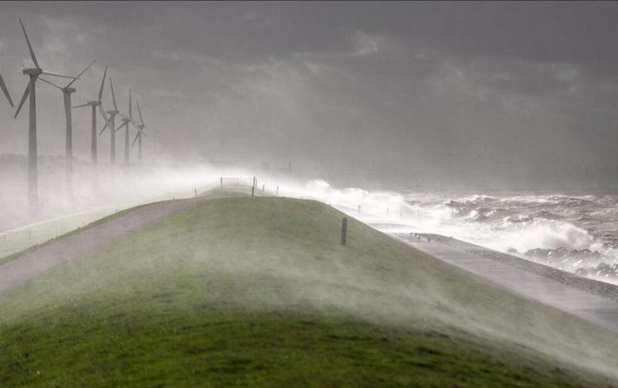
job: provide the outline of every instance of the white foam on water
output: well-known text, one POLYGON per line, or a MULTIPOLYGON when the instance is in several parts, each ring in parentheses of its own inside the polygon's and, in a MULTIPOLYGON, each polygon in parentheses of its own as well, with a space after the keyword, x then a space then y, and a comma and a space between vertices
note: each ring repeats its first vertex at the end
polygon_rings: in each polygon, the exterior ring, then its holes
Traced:
POLYGON ((430 233, 444 235, 489 248, 608 282, 618 283, 618 226, 614 221, 617 215, 618 193, 571 195, 563 193, 536 194, 502 193, 462 195, 418 192, 405 194, 389 191, 370 191, 357 188, 335 188, 323 180, 315 180, 296 190, 304 193, 304 198, 313 198, 332 205, 349 214, 386 232, 411 233, 430 233))

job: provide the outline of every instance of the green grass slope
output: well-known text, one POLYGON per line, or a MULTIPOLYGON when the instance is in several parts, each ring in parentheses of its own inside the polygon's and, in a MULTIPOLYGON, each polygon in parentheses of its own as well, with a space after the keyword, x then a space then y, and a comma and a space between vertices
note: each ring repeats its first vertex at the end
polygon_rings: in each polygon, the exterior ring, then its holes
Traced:
POLYGON ((615 335, 569 315, 520 298, 455 270, 351 219, 347 247, 338 244, 342 214, 318 202, 275 198, 215 198, 167 219, 142 232, 0 295, 0 387, 217 387, 222 386, 335 387, 615 387, 618 342, 615 335))

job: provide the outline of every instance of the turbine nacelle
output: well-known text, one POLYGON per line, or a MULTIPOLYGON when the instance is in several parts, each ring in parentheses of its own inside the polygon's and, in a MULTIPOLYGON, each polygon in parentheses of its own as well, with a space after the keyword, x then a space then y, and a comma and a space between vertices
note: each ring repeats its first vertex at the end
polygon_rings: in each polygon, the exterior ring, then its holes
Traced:
POLYGON ((42 74, 43 72, 43 70, 39 68, 26 68, 28 69, 23 69, 23 74, 31 76, 38 76, 42 74))

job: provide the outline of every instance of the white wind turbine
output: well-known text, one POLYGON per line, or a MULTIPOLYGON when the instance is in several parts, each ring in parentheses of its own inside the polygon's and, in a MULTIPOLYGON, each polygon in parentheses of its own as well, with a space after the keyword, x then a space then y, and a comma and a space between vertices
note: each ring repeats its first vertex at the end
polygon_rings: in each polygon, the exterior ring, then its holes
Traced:
POLYGON ((28 207, 30 216, 35 217, 38 215, 38 166, 37 140, 36 103, 36 82, 41 74, 57 77, 75 79, 75 77, 44 71, 40 66, 26 32, 23 22, 20 17, 20 22, 28 47, 31 59, 35 67, 33 68, 24 69, 23 73, 29 76, 29 81, 18 107, 14 117, 17 118, 27 98, 29 97, 29 137, 28 160, 28 207))
POLYGON ((124 126, 125 130, 125 162, 128 166, 130 159, 129 133, 129 123, 133 125, 137 129, 139 130, 139 124, 135 122, 132 116, 132 92, 129 88, 129 115, 128 117, 124 115, 120 114, 122 118, 122 123, 119 127, 115 129, 115 132, 120 131, 124 126))
POLYGON ((143 120, 143 115, 142 117, 140 106, 138 101, 136 99, 136 102, 140 119, 140 123, 138 124, 137 125, 138 131, 131 146, 135 145, 135 142, 138 141, 138 159, 141 163, 142 157, 142 136, 148 137, 147 136, 147 135, 144 131, 145 128, 147 128, 143 120))
POLYGON ((102 135, 106 128, 110 127, 110 162, 112 165, 115 164, 116 154, 115 140, 115 136, 116 130, 112 130, 115 128, 115 117, 120 114, 118 109, 114 91, 113 86, 112 79, 110 76, 109 82, 112 96, 113 106, 114 107, 112 110, 108 110, 109 118, 105 125, 100 132, 98 136, 102 135))
POLYGON ((67 195, 69 200, 73 200, 73 153, 72 130, 72 114, 71 95, 76 92, 76 89, 70 86, 78 79, 97 61, 95 60, 88 65, 82 72, 64 87, 59 86, 41 77, 40 80, 53 86, 60 90, 63 94, 64 105, 66 121, 65 152, 65 175, 67 195))
POLYGON ((99 108, 99 112, 107 125, 108 121, 108 118, 102 106, 101 100, 104 88, 107 70, 107 65, 105 68, 103 77, 99 91, 97 100, 93 100, 81 105, 77 106, 73 108, 79 108, 88 106, 92 106, 92 118, 91 141, 91 160, 93 164, 97 164, 97 158, 98 154, 97 147, 97 123, 96 114, 97 108, 99 108))

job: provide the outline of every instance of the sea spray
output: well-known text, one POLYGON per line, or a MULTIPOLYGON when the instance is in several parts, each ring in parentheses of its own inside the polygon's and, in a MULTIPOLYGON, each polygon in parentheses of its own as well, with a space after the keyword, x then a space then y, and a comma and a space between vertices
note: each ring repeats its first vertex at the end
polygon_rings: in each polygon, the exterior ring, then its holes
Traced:
POLYGON ((329 203, 343 211, 386 232, 433 233, 452 237, 575 273, 611 283, 618 283, 618 193, 609 192, 594 194, 542 193, 521 193, 495 192, 490 195, 479 193, 475 194, 429 193, 418 192, 403 194, 391 191, 370 191, 357 188, 336 189, 323 180, 315 180, 307 183, 303 190, 312 198, 329 203))

